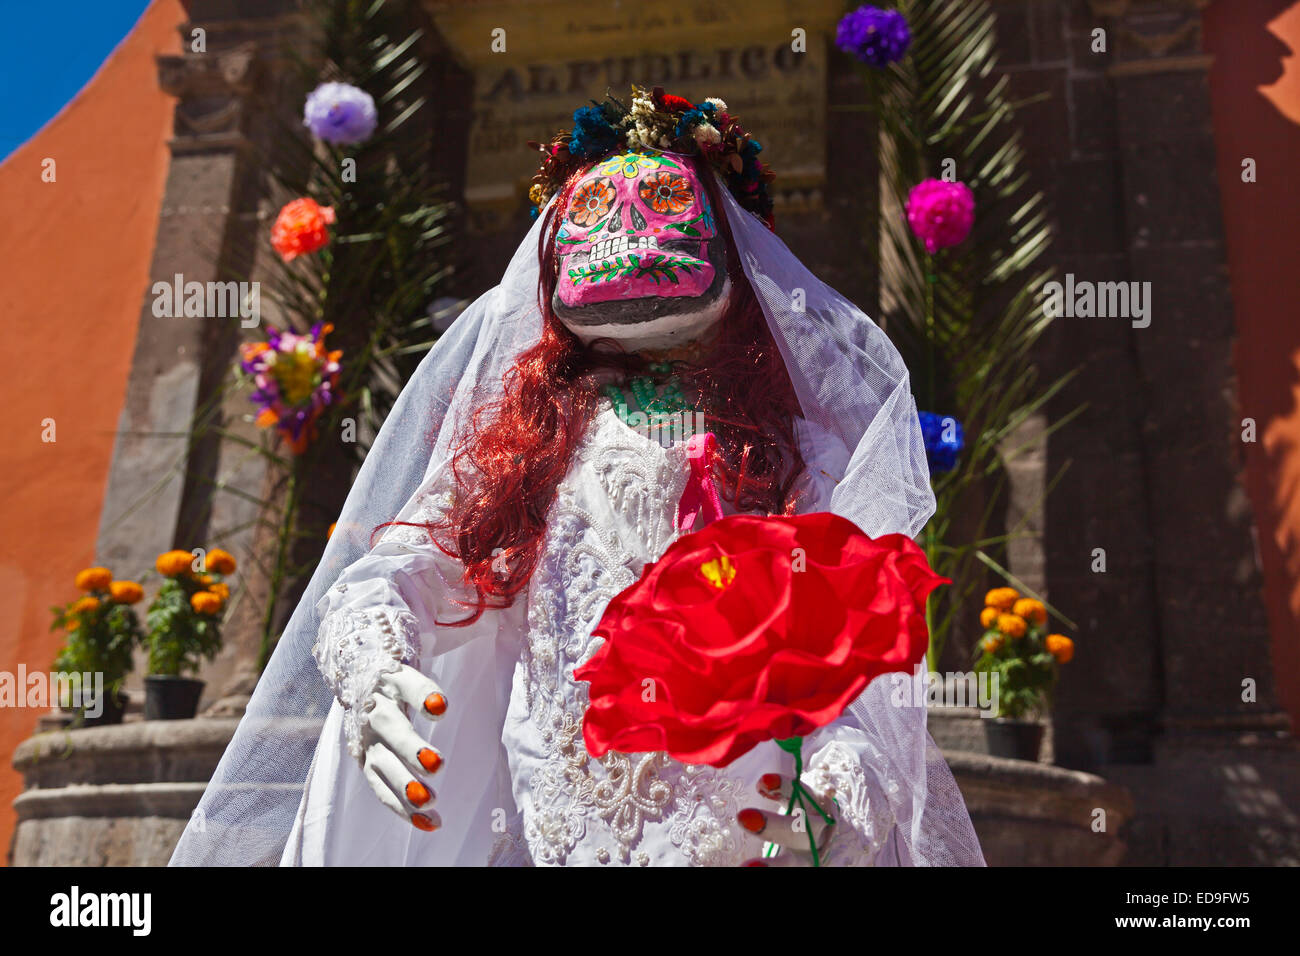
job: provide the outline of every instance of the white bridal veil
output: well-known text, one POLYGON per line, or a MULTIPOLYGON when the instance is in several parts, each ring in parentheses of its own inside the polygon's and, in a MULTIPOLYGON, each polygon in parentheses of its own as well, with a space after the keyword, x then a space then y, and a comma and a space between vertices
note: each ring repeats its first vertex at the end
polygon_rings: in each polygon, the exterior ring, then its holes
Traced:
MULTIPOLYGON (((316 606, 343 570, 367 553, 372 529, 396 517, 420 486, 446 466, 471 410, 499 395, 502 375, 540 334, 538 246, 545 217, 540 215, 512 258, 500 284, 478 298, 438 341, 406 385, 358 474, 325 553, 259 682, 250 704, 171 860, 172 865, 273 865, 279 862, 295 818, 320 732, 333 700, 311 654, 321 619, 316 606)), ((811 274, 758 218, 743 210, 724 187, 722 196, 739 255, 784 359, 805 417, 839 437, 853 452, 845 475, 832 495, 831 508, 873 536, 897 531, 916 537, 934 508, 917 414, 904 364, 888 338, 863 312, 811 274)), ((925 697, 918 675, 907 707, 890 704, 890 674, 877 679, 850 708, 850 715, 878 749, 900 833, 899 862, 920 865, 983 865, 983 860, 962 799, 950 771, 926 730, 925 697)), ((464 693, 491 666, 494 644, 483 639, 433 659, 432 675, 458 702, 438 724, 432 739, 459 773, 482 777, 456 789, 510 807, 509 791, 492 761, 457 760, 458 746, 498 741, 507 703, 495 695, 464 693)), ((448 825, 433 838, 446 842, 446 863, 486 862, 488 852, 448 825)), ((438 808, 445 820, 468 819, 440 798, 438 808)), ((373 814, 390 814, 375 799, 373 814)), ((410 826, 393 815, 392 826, 410 826)))

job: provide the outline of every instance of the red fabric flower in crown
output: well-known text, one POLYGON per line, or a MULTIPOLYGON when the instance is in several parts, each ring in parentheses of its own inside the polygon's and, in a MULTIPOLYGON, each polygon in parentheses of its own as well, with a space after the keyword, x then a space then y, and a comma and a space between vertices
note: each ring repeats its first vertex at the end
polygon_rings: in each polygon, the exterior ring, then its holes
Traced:
POLYGON ((679 539, 628 588, 611 601, 594 632, 606 641, 588 662, 575 669, 574 678, 590 682, 590 702, 582 725, 588 753, 664 751, 681 762, 725 766, 763 741, 801 737, 835 720, 877 675, 895 671, 911 673, 929 644, 923 609, 929 592, 948 580, 934 574, 917 544, 901 533, 871 539, 848 520, 827 512, 791 517, 731 516, 679 539))

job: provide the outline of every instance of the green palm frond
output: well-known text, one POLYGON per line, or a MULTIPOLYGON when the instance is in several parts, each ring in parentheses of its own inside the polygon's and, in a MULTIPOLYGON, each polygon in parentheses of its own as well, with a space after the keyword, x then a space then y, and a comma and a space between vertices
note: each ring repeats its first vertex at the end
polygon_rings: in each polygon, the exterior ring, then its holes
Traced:
POLYGON ((1069 376, 1043 384, 1033 363, 1034 348, 1051 321, 1042 311, 1040 292, 1053 271, 1047 259, 1053 235, 1044 196, 1031 185, 1007 77, 997 77, 997 17, 987 0, 902 0, 896 5, 909 23, 913 39, 906 57, 882 71, 869 71, 867 80, 880 131, 881 213, 880 236, 882 323, 907 362, 920 409, 953 416, 963 423, 966 445, 956 470, 932 478, 938 507, 924 537, 936 569, 955 583, 936 597, 932 625, 935 662, 950 631, 991 569, 1005 566, 1006 545, 1024 529, 995 533, 1005 501, 1008 463, 1063 423, 1059 422, 1028 443, 1016 441, 1016 431, 1062 388, 1069 376), (903 213, 910 189, 927 177, 963 181, 974 193, 976 216, 971 234, 963 244, 930 257, 910 230, 903 213))

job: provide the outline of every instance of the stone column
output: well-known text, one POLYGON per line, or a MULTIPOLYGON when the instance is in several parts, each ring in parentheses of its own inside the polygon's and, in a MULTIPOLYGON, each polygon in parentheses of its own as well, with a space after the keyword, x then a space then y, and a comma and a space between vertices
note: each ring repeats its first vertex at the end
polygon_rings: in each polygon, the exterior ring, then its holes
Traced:
MULTIPOLYGON (((240 334, 239 317, 157 315, 154 283, 248 281, 252 277, 261 180, 256 146, 269 138, 266 104, 274 102, 283 72, 274 66, 296 27, 293 0, 184 0, 189 21, 179 25, 183 54, 158 58, 159 84, 177 98, 170 164, 129 380, 105 496, 97 547, 98 560, 127 574, 151 567, 158 551, 209 545, 213 524, 212 485, 231 476, 221 462, 218 438, 209 426, 227 423, 214 396, 233 359, 240 334)), ((238 481, 248 495, 259 495, 262 473, 258 462, 242 469, 238 481)), ((221 545, 237 552, 229 539, 221 545)))
MULTIPOLYGON (((1300 789, 1300 763, 1286 732, 1289 722, 1274 698, 1270 649, 1251 511, 1239 479, 1242 460, 1231 352, 1234 334, 1207 81, 1211 59, 1201 51, 1201 13, 1210 0, 1090 0, 1091 15, 1108 36, 1107 76, 1114 93, 1119 191, 1129 281, 1150 284, 1149 326, 1129 329, 1142 403, 1133 413, 1140 416, 1149 532, 1160 689, 1152 766, 1107 767, 1106 776, 1132 786, 1140 808, 1133 835, 1138 862, 1277 863, 1300 856, 1300 829, 1288 805, 1300 789)), ((1107 666, 1123 669, 1126 659, 1120 653, 1107 666)))

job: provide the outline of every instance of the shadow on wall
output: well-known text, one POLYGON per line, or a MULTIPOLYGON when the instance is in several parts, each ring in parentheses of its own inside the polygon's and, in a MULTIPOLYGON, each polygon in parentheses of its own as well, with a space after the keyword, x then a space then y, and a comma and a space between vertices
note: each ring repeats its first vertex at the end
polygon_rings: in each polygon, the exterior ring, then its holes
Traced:
POLYGON ((1300 153, 1300 2, 1289 0, 1217 0, 1204 12, 1204 48, 1215 57, 1209 79, 1236 334, 1234 357, 1243 433, 1254 423, 1256 441, 1245 441, 1245 483, 1255 514, 1272 643, 1274 672, 1280 702, 1300 727, 1300 367, 1300 324, 1296 320, 1300 289, 1295 223, 1300 221, 1300 190, 1295 189, 1294 172, 1300 153), (1254 181, 1243 181, 1243 164, 1254 160, 1254 181))

